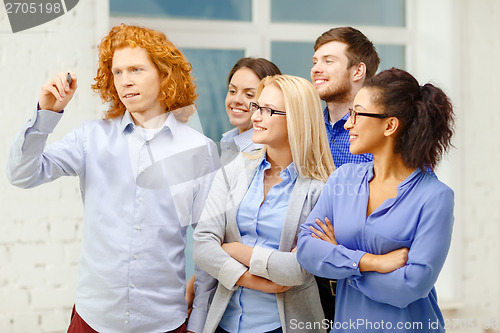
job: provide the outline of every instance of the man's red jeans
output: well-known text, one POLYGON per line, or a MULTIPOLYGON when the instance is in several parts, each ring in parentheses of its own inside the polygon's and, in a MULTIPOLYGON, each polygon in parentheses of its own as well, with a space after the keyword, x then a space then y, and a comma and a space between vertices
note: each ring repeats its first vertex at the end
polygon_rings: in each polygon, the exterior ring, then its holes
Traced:
MULTIPOLYGON (((99 333, 93 329, 80 317, 76 311, 75 306, 74 306, 72 311, 71 320, 67 333, 99 333)), ((186 333, 187 331, 186 323, 185 323, 178 328, 172 331, 171 331, 165 333, 186 333)))

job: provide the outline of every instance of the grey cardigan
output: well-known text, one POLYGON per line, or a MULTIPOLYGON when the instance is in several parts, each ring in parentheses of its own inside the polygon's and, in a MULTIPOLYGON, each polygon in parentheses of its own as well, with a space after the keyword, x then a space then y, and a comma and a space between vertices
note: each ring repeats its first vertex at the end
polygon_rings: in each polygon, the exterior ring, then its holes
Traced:
POLYGON ((268 279, 280 285, 293 287, 285 292, 276 294, 279 313, 283 332, 300 332, 299 325, 315 325, 316 329, 308 330, 308 332, 327 332, 322 327, 324 317, 317 286, 314 277, 300 266, 296 258, 296 253, 289 252, 295 247, 300 226, 305 220, 315 204, 324 185, 321 181, 305 178, 299 175, 291 195, 280 241, 279 250, 266 249, 258 246, 254 248, 249 268, 242 264, 227 254, 221 247, 222 242, 241 242, 241 236, 236 221, 238 208, 255 174, 258 160, 252 160, 239 154, 236 159, 218 172, 211 188, 200 222, 195 229, 193 254, 195 263, 219 281, 209 309, 203 333, 215 331, 235 290, 239 287, 236 282, 248 269, 251 274, 268 279))

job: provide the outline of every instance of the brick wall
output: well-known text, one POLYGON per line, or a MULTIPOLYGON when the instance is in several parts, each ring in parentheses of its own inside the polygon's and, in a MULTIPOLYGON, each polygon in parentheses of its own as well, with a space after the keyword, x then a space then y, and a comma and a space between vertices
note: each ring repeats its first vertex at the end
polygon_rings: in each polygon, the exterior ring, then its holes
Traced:
MULTIPOLYGON (((73 11, 48 24, 12 35, 5 11, 0 7, 0 115, 0 206, 2 214, 0 218, 0 309, 0 333, 64 332, 67 326, 75 289, 77 261, 80 249, 80 233, 82 218, 82 208, 77 179, 67 178, 29 190, 17 189, 7 183, 4 170, 9 146, 15 134, 32 113, 42 84, 61 70, 72 69, 78 74, 79 88, 65 115, 49 141, 59 138, 82 121, 99 117, 104 108, 90 90, 96 63, 96 43, 108 30, 109 15, 107 1, 82 0, 73 11)), ((500 29, 500 0, 430 0, 448 3, 449 10, 436 16, 453 21, 449 34, 454 50, 430 50, 425 56, 438 58, 444 52, 452 54, 446 60, 431 63, 437 67, 447 66, 454 73, 451 91, 458 115, 456 150, 446 167, 451 178, 456 197, 456 223, 458 232, 454 236, 457 273, 453 279, 457 300, 444 314, 452 326, 449 332, 494 332, 486 330, 487 324, 496 322, 496 332, 500 332, 500 285, 497 280, 500 275, 499 259, 500 255, 500 174, 496 169, 500 162, 500 108, 497 96, 500 92, 500 68, 500 40, 496 34, 500 29), (461 325, 470 325, 468 329, 461 329, 461 325)), ((423 8, 424 25, 431 14, 423 8)), ((422 73, 423 69, 416 66, 413 70, 422 73)), ((418 37, 432 38, 432 34, 418 37)), ((409 1, 410 7, 416 3, 409 1)), ((418 57, 418 49, 413 56, 418 57)))
POLYGON ((65 115, 53 134, 49 138, 49 142, 58 139, 85 119, 99 118, 104 107, 90 89, 95 72, 97 55, 96 45, 109 29, 108 1, 82 0, 75 8, 63 16, 43 25, 13 35, 4 8, 0 8, 0 110, 2 117, 0 124, 0 198, 1 205, 0 231, 0 333, 66 332, 75 292, 77 264, 80 250, 80 232, 82 220, 82 205, 77 178, 66 178, 29 190, 21 190, 8 184, 5 173, 8 151, 12 140, 17 132, 31 116, 35 108, 41 85, 59 72, 71 69, 77 74, 79 88, 74 98, 67 107, 65 115))

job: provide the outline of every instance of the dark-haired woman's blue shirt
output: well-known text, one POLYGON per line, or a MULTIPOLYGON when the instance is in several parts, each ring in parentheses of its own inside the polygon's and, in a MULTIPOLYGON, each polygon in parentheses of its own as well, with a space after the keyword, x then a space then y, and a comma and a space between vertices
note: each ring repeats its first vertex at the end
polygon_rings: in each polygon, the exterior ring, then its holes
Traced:
POLYGON ((373 162, 358 164, 347 164, 336 170, 330 177, 315 207, 304 224, 298 240, 298 262, 314 275, 338 280, 334 332, 444 332, 444 321, 438 305, 434 286, 448 253, 452 234, 454 198, 453 191, 434 177, 418 169, 399 184, 396 197, 388 199, 367 217, 367 207, 369 195, 369 182, 373 177, 373 162), (404 247, 409 248, 408 261, 405 266, 390 273, 360 272, 359 261, 365 253, 380 255, 404 247), (318 228, 315 222, 316 217, 324 221, 326 216, 332 221, 338 246, 311 236, 310 225, 318 228))

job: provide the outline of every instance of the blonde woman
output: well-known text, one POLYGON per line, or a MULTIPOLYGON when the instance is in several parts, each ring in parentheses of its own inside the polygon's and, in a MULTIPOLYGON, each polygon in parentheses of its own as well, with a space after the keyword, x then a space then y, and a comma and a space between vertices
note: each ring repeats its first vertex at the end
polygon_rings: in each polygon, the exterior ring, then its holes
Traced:
POLYGON ((251 102, 253 129, 252 141, 265 145, 260 154, 251 158, 242 153, 225 168, 228 180, 227 184, 221 172, 216 177, 203 212, 202 221, 194 233, 194 261, 217 280, 217 289, 209 310, 204 332, 304 332, 304 323, 315 324, 308 332, 325 332, 322 326, 323 314, 315 278, 298 264, 295 251, 297 236, 300 226, 314 206, 326 181, 334 168, 324 128, 319 96, 312 84, 302 78, 284 75, 277 75, 263 79, 257 90, 257 103, 251 102))

